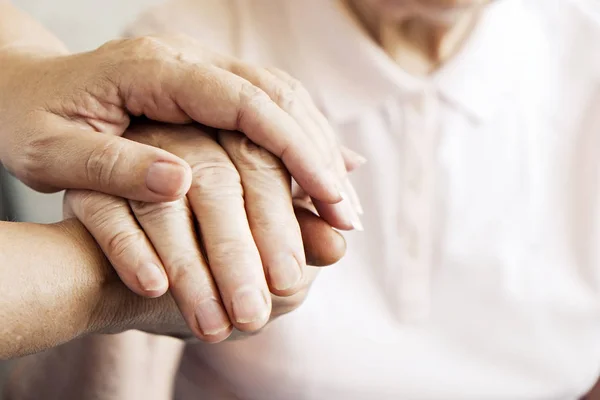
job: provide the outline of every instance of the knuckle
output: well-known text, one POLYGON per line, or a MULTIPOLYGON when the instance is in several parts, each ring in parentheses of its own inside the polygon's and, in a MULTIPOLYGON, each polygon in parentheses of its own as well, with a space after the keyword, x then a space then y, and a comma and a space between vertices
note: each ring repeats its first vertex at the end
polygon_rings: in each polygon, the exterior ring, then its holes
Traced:
POLYGON ((129 210, 124 200, 120 198, 98 192, 85 190, 71 190, 66 192, 64 201, 73 211, 75 215, 95 237, 102 238, 107 235, 113 235, 113 232, 119 230, 114 227, 120 228, 122 218, 129 215, 129 210))
POLYGON ((172 202, 152 203, 137 201, 130 201, 130 206, 139 221, 153 225, 158 224, 164 221, 176 218, 177 219, 185 219, 188 223, 192 218, 191 211, 184 201, 180 200, 172 202))
POLYGON ((130 45, 136 50, 140 52, 144 52, 146 54, 155 54, 160 52, 165 49, 165 44, 158 37, 154 36, 140 36, 129 39, 126 39, 130 45))
POLYGON ((75 195, 74 204, 74 209, 77 209, 78 218, 88 227, 95 232, 110 232, 114 228, 113 224, 117 224, 121 217, 129 213, 125 203, 119 198, 92 191, 83 191, 75 195))
POLYGON ((118 60, 114 60, 119 64, 132 64, 135 66, 138 61, 145 61, 164 58, 165 52, 168 48, 158 37, 152 36, 137 36, 133 37, 112 40, 99 47, 95 52, 101 54, 106 53, 110 54, 115 53, 119 55, 118 60))
POLYGON ((284 110, 290 112, 294 110, 298 103, 298 93, 288 86, 278 86, 275 92, 273 99, 278 106, 284 110))
MULTIPOLYGON (((110 58, 114 64, 110 66, 114 70, 123 70, 130 74, 138 74, 141 68, 147 71, 150 75, 155 76, 160 73, 165 66, 165 63, 173 59, 175 52, 172 48, 159 37, 153 36, 140 36, 130 38, 120 39, 106 45, 106 50, 116 54, 110 58)), ((103 51, 103 47, 98 50, 103 51)))
POLYGON ((136 229, 134 230, 122 230, 112 234, 109 240, 108 239, 106 250, 111 257, 120 258, 137 246, 141 242, 144 240, 144 233, 140 230, 136 229))
POLYGON ((73 217, 77 217, 77 209, 80 208, 79 203, 80 203, 78 190, 67 190, 64 195, 62 203, 63 215, 66 218, 73 217))
POLYGON ((191 274, 201 273, 202 271, 197 268, 191 268, 203 263, 203 256, 196 250, 191 249, 180 251, 167 260, 165 267, 168 269, 170 278, 173 282, 177 282, 183 279, 185 280, 189 280, 188 276, 191 274))
POLYGON ((228 149, 231 156, 236 161, 245 169, 250 170, 274 170, 283 171, 284 168, 279 159, 265 149, 257 145, 244 135, 238 135, 227 144, 229 144, 228 149))
POLYGON ((249 83, 244 83, 239 92, 240 102, 240 106, 238 110, 237 122, 237 126, 235 130, 243 130, 246 120, 250 119, 257 114, 260 114, 266 105, 272 102, 270 97, 261 89, 249 83))
POLYGON ((267 68, 267 70, 280 79, 286 83, 290 90, 294 93, 299 97, 306 96, 310 97, 308 90, 305 87, 300 81, 284 71, 276 68, 267 68))
POLYGON ((217 254, 242 254, 246 252, 245 247, 242 241, 234 238, 221 238, 221 240, 217 241, 211 245, 211 251, 217 254))
POLYGON ((308 93, 304 86, 300 81, 295 78, 291 77, 288 77, 287 82, 288 85, 290 89, 295 95, 299 97, 304 95, 308 93))
POLYGON ((97 202, 99 194, 98 192, 89 191, 85 190, 72 190, 66 192, 65 199, 71 206, 76 207, 86 212, 97 209, 97 202))
POLYGON ((268 95, 261 89, 255 86, 250 83, 244 83, 240 90, 240 95, 246 104, 259 104, 269 100, 268 95))
MULTIPOLYGON (((268 211, 263 209, 260 209, 252 214, 252 219, 251 226, 253 231, 271 235, 277 233, 278 237, 273 239, 273 241, 280 241, 282 236, 288 238, 290 229, 295 229, 295 227, 291 228, 295 222, 295 216, 291 207, 288 212, 282 212, 282 208, 281 205, 276 205, 268 211)), ((286 244, 282 243, 282 251, 286 244)), ((300 241, 298 244, 302 244, 300 241)))
POLYGON ((258 255, 257 250, 250 245, 250 242, 240 238, 222 238, 211 243, 207 250, 210 266, 218 266, 228 268, 233 265, 237 265, 241 269, 252 270, 251 266, 256 262, 260 264, 260 259, 258 255))
POLYGON ((223 159, 215 158, 213 159, 199 161, 191 164, 192 174, 192 189, 204 195, 209 195, 213 198, 226 197, 243 197, 243 192, 240 177, 236 169, 229 159, 223 159))
POLYGON ((124 151, 123 146, 119 141, 109 141, 103 145, 95 148, 90 152, 85 164, 85 169, 88 181, 89 182, 96 182, 102 189, 110 187, 110 185, 113 181, 115 172, 123 156, 124 151))

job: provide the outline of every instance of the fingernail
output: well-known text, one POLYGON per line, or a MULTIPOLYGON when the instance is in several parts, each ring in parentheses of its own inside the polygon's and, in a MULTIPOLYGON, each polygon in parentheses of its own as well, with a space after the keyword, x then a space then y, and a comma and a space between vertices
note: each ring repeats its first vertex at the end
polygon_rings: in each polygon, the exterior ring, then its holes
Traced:
POLYGON ((302 276, 302 271, 298 262, 294 256, 288 253, 284 253, 268 269, 270 281, 274 288, 281 291, 289 289, 297 285, 302 276))
POLYGON ((363 231, 364 229, 363 225, 357 212, 351 202, 348 195, 344 192, 342 192, 342 197, 343 199, 341 203, 343 207, 345 215, 349 220, 353 228, 358 231, 363 231))
POLYGON ((217 300, 211 298, 200 303, 196 309, 196 318, 202 334, 206 336, 215 336, 229 329, 231 325, 228 317, 221 305, 217 300))
POLYGON ((366 158, 353 150, 352 150, 348 148, 343 148, 344 154, 344 155, 350 159, 350 161, 358 166, 364 165, 367 161, 367 158, 366 158))
POLYGON ((244 290, 242 291, 238 291, 234 296, 232 305, 234 317, 237 323, 244 324, 265 320, 268 313, 268 308, 267 301, 264 294, 259 290, 244 290))
POLYGON ((330 187, 334 188, 334 192, 336 197, 337 197, 337 201, 334 202, 337 203, 342 200, 342 186, 340 185, 340 181, 338 175, 333 172, 331 172, 326 174, 327 178, 327 182, 326 183, 328 187, 330 187))
POLYGON ((142 265, 137 272, 136 276, 142 288, 146 291, 158 291, 165 290, 168 286, 168 282, 166 277, 162 271, 160 267, 153 263, 148 263, 142 265))
POLYGON ((354 187, 348 178, 346 178, 345 181, 345 186, 348 194, 352 203, 355 208, 356 212, 360 215, 364 215, 364 211, 358 195, 354 187))
POLYGON ((355 154, 355 162, 359 165, 357 166, 361 166, 367 163, 367 158, 364 157, 356 153, 355 154))
POLYGON ((172 196, 179 195, 186 177, 186 170, 183 166, 170 162, 160 161, 152 164, 148 170, 146 180, 146 185, 149 190, 159 195, 172 196))

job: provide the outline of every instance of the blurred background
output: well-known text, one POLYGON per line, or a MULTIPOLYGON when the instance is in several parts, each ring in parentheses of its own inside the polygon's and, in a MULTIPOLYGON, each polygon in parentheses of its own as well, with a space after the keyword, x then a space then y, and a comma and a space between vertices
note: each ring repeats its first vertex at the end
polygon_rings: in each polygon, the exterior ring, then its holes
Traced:
MULTIPOLYGON (((144 7, 160 2, 164 0, 41 0, 11 0, 19 7, 32 15, 65 42, 72 51, 83 51, 92 49, 120 34, 127 23, 131 22, 144 7)), ((55 222, 61 218, 61 194, 46 195, 33 192, 7 174, 0 166, 0 218, 14 220, 47 223, 55 222)), ((0 400, 2 396, 2 385, 10 368, 10 363, 0 361, 0 400)))

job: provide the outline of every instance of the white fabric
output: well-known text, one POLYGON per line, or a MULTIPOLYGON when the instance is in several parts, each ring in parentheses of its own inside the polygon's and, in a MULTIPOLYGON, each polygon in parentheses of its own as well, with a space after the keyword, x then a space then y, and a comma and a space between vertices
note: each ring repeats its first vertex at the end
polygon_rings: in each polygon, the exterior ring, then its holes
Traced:
POLYGON ((365 208, 365 232, 347 234, 348 254, 338 265, 325 269, 316 281, 305 304, 297 311, 276 321, 261 334, 243 341, 190 347, 185 355, 177 393, 179 399, 341 400, 426 399, 577 399, 592 385, 600 372, 600 185, 600 14, 597 0, 498 0, 488 11, 460 54, 429 79, 416 79, 403 72, 365 34, 344 9, 334 0, 175 0, 145 15, 134 30, 139 33, 169 30, 189 33, 215 48, 263 65, 273 65, 286 69, 305 83, 347 145, 363 153, 370 161, 352 176, 365 208))

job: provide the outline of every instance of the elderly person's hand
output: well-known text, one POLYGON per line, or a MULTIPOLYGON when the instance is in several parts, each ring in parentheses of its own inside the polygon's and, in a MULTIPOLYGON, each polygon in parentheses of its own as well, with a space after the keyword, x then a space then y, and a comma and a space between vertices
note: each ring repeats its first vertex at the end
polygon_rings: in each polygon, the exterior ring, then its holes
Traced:
POLYGON ((10 5, 3 3, 0 7, 3 22, 0 27, 0 161, 18 178, 36 190, 50 192, 68 188, 89 189, 146 202, 173 201, 182 197, 189 189, 192 175, 190 168, 182 159, 160 149, 120 138, 130 124, 130 116, 145 116, 150 119, 172 123, 187 123, 193 121, 217 128, 243 132, 254 142, 279 157, 303 189, 313 197, 321 215, 334 226, 341 229, 360 228, 355 206, 351 206, 354 191, 346 179, 340 149, 326 121, 319 113, 305 90, 295 81, 280 71, 260 68, 210 52, 191 39, 183 37, 145 37, 112 41, 91 52, 70 55, 59 45, 39 45, 43 30, 10 5))
MULTIPOLYGON (((126 139, 163 149, 185 160, 193 172, 191 188, 185 199, 164 203, 142 203, 91 191, 76 190, 67 192, 65 206, 68 217, 72 212, 93 235, 124 282, 137 293, 148 296, 164 294, 170 280, 171 293, 187 322, 197 337, 207 341, 221 341, 231 333, 231 323, 241 331, 257 331, 272 317, 292 308, 304 295, 316 272, 306 265, 303 242, 311 249, 317 249, 317 256, 308 262, 313 265, 331 264, 343 254, 343 239, 315 215, 305 210, 311 207, 310 200, 298 198, 295 203, 303 202, 304 210, 294 212, 289 174, 278 158, 252 142, 244 135, 229 131, 215 131, 198 126, 180 126, 151 123, 138 125, 129 129, 125 135, 126 139), (274 297, 273 303, 269 292, 286 297, 274 297), (299 221, 308 232, 301 232, 299 221)), ((357 165, 357 159, 347 152, 347 166, 351 169, 357 165)))
MULTIPOLYGON (((119 333, 126 329, 135 329, 155 334, 172 336, 184 339, 200 340, 210 342, 239 339, 258 331, 258 325, 253 329, 241 329, 229 330, 213 337, 198 334, 197 325, 191 325, 191 330, 186 316, 182 318, 176 304, 173 300, 174 292, 156 300, 154 307, 142 306, 142 311, 135 314, 135 317, 129 320, 126 327, 118 323, 103 333, 119 333)), ((345 242, 342 235, 333 229, 313 212, 308 202, 298 201, 294 207, 297 218, 302 234, 307 260, 315 266, 326 266, 339 260, 345 252, 345 242)), ((311 285, 317 276, 320 268, 312 266, 308 266, 304 268, 302 279, 299 285, 299 290, 295 294, 288 296, 269 295, 272 308, 268 318, 263 321, 260 328, 278 317, 294 311, 301 306, 308 294, 311 285)), ((113 306, 109 305, 103 310, 114 310, 113 306)), ((104 315, 104 320, 110 320, 110 316, 104 315)), ((123 317, 119 317, 115 320, 123 321, 123 317)))

